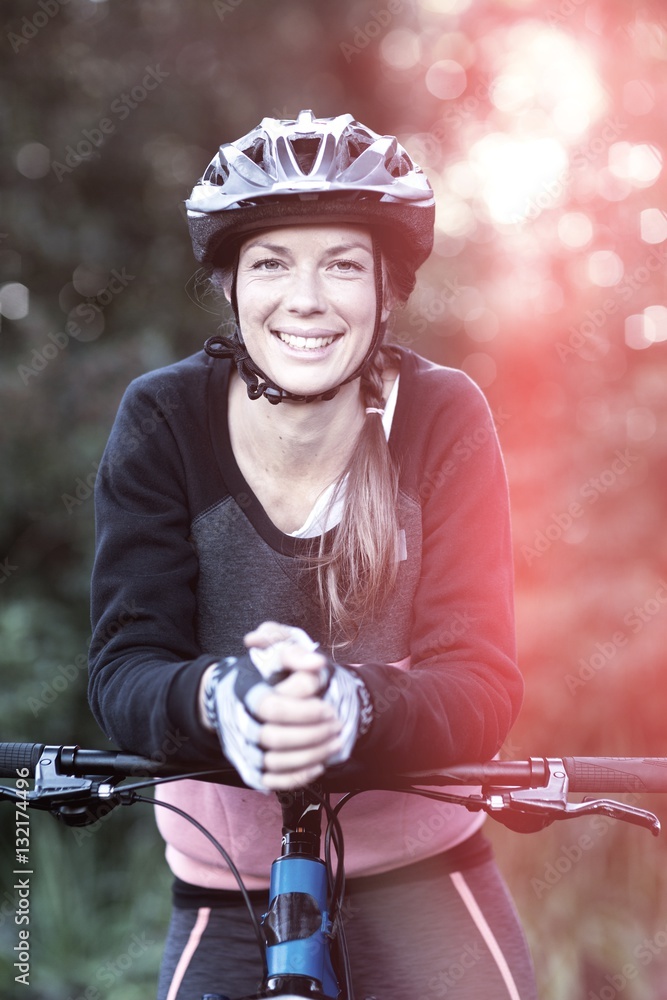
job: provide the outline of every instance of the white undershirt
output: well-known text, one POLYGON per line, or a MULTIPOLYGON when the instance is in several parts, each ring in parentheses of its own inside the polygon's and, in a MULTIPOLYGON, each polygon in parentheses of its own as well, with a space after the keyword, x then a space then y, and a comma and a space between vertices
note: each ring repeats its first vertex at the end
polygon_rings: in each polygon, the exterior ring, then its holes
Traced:
MULTIPOLYGON (((330 506, 330 499, 336 484, 330 484, 318 497, 309 515, 301 528, 289 533, 293 537, 305 538, 319 536, 332 528, 341 521, 346 491, 346 477, 341 486, 334 504, 330 506)), ((396 379, 384 407, 384 412, 381 418, 386 438, 389 438, 396 404, 400 374, 396 379)), ((372 414, 367 415, 367 419, 376 419, 372 414)))

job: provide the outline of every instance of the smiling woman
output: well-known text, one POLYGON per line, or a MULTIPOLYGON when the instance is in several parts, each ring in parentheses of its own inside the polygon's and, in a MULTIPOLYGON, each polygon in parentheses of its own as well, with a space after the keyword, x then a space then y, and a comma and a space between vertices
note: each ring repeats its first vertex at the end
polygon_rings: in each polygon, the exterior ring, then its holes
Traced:
MULTIPOLYGON (((430 183, 393 136, 379 136, 347 115, 325 120, 303 111, 296 120, 264 122, 241 139, 221 147, 186 203, 194 249, 230 302, 235 319, 232 335, 210 337, 203 352, 135 381, 126 392, 97 479, 98 549, 94 573, 90 700, 102 727, 122 748, 151 755, 170 729, 186 735, 179 757, 191 763, 227 758, 248 786, 240 789, 189 780, 163 786, 161 797, 218 830, 262 914, 281 808, 266 791, 292 791, 334 771, 342 782, 364 773, 371 787, 385 776, 493 757, 508 734, 521 700, 522 684, 515 661, 507 484, 491 415, 480 392, 462 373, 440 367, 388 342, 389 311, 408 296, 433 243, 434 205, 430 183), (128 433, 155 409, 165 414, 139 448, 127 453, 128 433), (141 612, 119 634, 106 627, 129 602, 141 612), (462 454, 460 442, 474 437, 478 445, 462 454)), ((456 990, 457 1000, 535 1000, 535 986, 523 934, 481 829, 482 815, 404 794, 375 791, 352 802, 343 817, 349 908, 346 929, 355 995, 395 1000, 456 990)), ((229 868, 172 813, 158 820, 174 877, 174 909, 160 980, 160 1000, 185 1000, 217 987, 226 994, 255 994, 260 976, 252 931, 237 920, 240 895, 229 868)), ((313 980, 304 993, 322 996, 322 983, 313 980)))
MULTIPOLYGON (((270 236, 252 238, 241 247, 237 280, 237 296, 240 321, 245 343, 251 356, 276 381, 294 394, 317 395, 334 388, 359 368, 370 349, 377 310, 372 240, 369 233, 355 232, 352 226, 314 225, 272 230, 270 236)), ((389 311, 383 307, 381 317, 385 322, 389 311)))

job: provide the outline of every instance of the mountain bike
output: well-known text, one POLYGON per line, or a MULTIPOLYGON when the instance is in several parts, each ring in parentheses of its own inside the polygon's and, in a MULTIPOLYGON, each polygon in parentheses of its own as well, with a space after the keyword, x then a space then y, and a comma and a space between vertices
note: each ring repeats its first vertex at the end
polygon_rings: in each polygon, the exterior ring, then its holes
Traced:
MULTIPOLYGON (((661 826, 654 813, 614 799, 594 797, 570 803, 569 793, 667 792, 667 758, 546 757, 455 765, 442 769, 388 776, 354 776, 354 768, 327 774, 326 781, 289 793, 278 793, 283 818, 279 857, 272 863, 267 911, 258 922, 240 875, 225 849, 209 831, 174 805, 154 800, 141 792, 161 782, 191 778, 244 786, 236 771, 229 766, 203 765, 198 770, 118 751, 105 751, 32 743, 0 743, 0 776, 16 778, 16 787, 0 786, 0 800, 13 802, 17 811, 16 871, 27 860, 27 848, 21 848, 20 817, 29 808, 46 810, 69 826, 84 826, 97 821, 99 809, 142 802, 161 805, 187 818, 215 846, 235 876, 253 924, 262 963, 262 983, 257 992, 244 1000, 355 1000, 341 912, 345 891, 344 840, 339 815, 349 798, 372 788, 389 789, 462 805, 473 811, 483 810, 515 831, 534 832, 555 821, 589 814, 603 815, 645 827, 657 836, 661 826), (458 785, 475 786, 476 792, 462 795, 451 790, 458 785), (330 795, 343 792, 334 807, 330 795), (322 820, 327 817, 322 850, 322 820)), ((204 993, 200 1000, 232 1000, 221 993, 204 993)))

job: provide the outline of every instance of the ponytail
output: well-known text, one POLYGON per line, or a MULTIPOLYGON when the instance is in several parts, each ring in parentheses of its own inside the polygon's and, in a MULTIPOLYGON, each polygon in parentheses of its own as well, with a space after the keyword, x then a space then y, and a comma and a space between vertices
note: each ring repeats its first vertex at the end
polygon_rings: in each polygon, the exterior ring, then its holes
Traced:
MULTIPOLYGON (((374 618, 395 582, 398 568, 397 555, 398 525, 396 511, 398 476, 389 449, 380 413, 370 412, 366 417, 350 460, 339 481, 332 501, 333 505, 345 482, 345 501, 342 519, 337 527, 330 549, 325 549, 325 535, 320 542, 320 550, 316 560, 318 590, 320 601, 328 616, 329 641, 332 648, 350 645, 364 625, 374 618)), ((364 406, 382 411, 384 405, 382 375, 386 368, 397 363, 398 355, 395 349, 385 346, 379 350, 370 369, 361 379, 361 393, 364 406)))

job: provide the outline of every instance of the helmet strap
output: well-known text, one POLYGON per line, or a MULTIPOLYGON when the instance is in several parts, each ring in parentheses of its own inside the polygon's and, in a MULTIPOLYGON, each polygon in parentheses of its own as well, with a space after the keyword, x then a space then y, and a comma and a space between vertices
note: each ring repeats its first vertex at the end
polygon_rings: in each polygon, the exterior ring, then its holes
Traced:
POLYGON ((376 235, 372 232, 372 244, 376 309, 373 334, 366 356, 356 370, 341 383, 321 394, 307 395, 294 394, 282 388, 272 381, 252 360, 243 342, 239 320, 236 288, 237 284, 238 256, 234 263, 230 293, 230 302, 237 325, 237 336, 231 338, 218 335, 208 338, 204 346, 205 353, 214 358, 228 358, 234 362, 239 375, 245 383, 249 399, 257 399, 264 395, 274 406, 283 401, 310 402, 329 400, 335 397, 342 386, 362 376, 372 363, 383 341, 386 325, 382 320, 384 289, 383 283, 381 249, 376 235))
POLYGON ((381 251, 379 240, 373 231, 372 238, 373 263, 376 300, 376 310, 373 335, 366 355, 356 371, 336 387, 336 392, 342 386, 353 380, 362 376, 370 367, 382 343, 386 330, 386 323, 382 323, 382 317, 384 294, 381 251))

